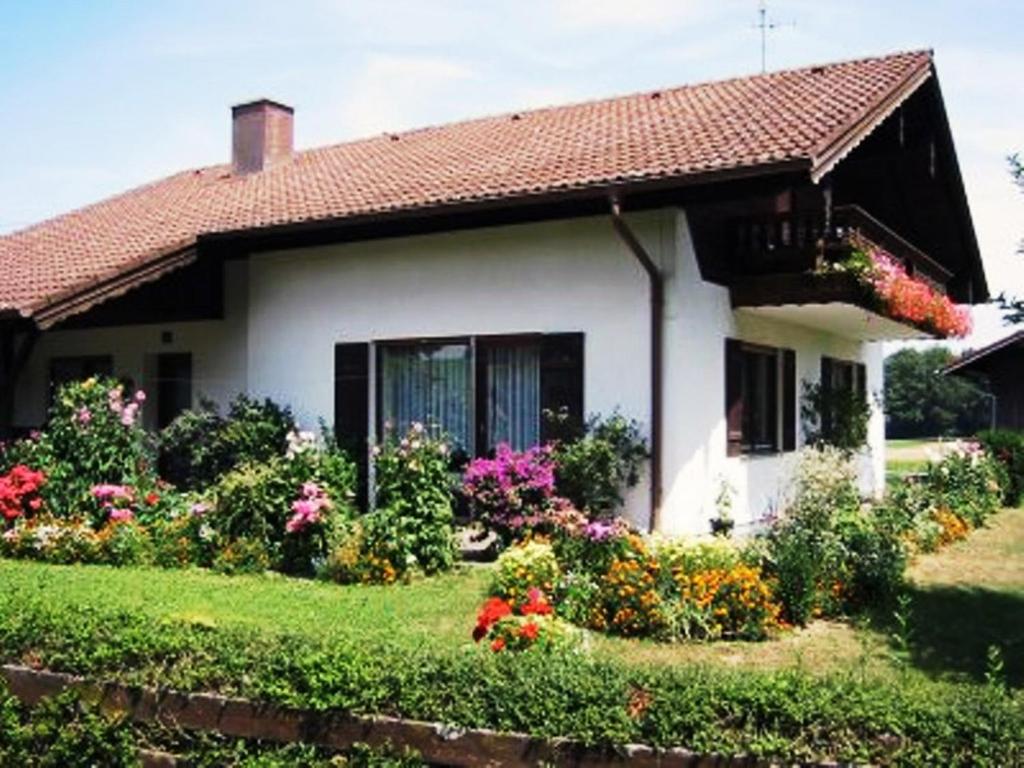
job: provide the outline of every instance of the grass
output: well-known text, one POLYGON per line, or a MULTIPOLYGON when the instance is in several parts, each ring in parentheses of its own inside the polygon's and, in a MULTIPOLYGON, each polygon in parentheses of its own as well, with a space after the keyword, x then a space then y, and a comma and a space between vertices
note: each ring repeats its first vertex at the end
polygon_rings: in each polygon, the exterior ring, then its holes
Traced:
MULTIPOLYGON (((154 619, 182 619, 207 626, 239 627, 312 638, 355 637, 368 644, 396 642, 405 647, 442 648, 466 645, 490 575, 486 566, 465 566, 451 574, 397 587, 340 586, 273 576, 223 576, 199 570, 118 569, 100 566, 56 566, 0 559, 0 581, 45 594, 53 605, 99 603, 108 608, 140 611, 154 619)), ((940 553, 918 557, 910 569, 910 667, 928 677, 981 680, 984 676, 986 655, 990 644, 1001 647, 1010 683, 1024 687, 1024 509, 996 514, 988 528, 974 532, 970 538, 940 553)), ((661 643, 594 636, 593 654, 630 663, 674 666, 699 664, 726 668, 773 669, 800 668, 818 675, 843 670, 891 675, 906 674, 894 660, 891 645, 891 614, 858 624, 819 621, 766 642, 661 643)))

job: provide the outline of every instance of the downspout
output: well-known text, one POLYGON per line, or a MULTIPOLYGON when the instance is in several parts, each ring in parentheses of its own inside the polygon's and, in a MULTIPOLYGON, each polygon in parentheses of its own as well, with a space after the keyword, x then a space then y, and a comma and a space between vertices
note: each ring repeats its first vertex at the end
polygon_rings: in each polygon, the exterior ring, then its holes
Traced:
POLYGON ((653 532, 659 528, 661 513, 661 483, 663 376, 662 353, 664 293, 664 281, 660 269, 652 259, 622 216, 621 198, 614 190, 610 196, 611 220, 616 233, 640 264, 648 276, 650 292, 650 336, 651 424, 650 429, 651 451, 651 475, 649 527, 653 532))

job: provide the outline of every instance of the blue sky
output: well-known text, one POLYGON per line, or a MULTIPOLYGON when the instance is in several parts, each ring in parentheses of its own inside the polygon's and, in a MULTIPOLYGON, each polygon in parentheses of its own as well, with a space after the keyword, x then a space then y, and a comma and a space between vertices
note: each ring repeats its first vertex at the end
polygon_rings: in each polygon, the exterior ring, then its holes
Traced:
MULTIPOLYGON (((382 0, 378 2, 229 0, 154 2, 0 0, 0 168, 0 232, 9 231, 183 168, 225 161, 229 155, 229 106, 262 95, 296 107, 296 140, 300 148, 504 110, 558 103, 754 72, 760 67, 756 0, 562 0, 499 2, 382 0)), ((773 0, 768 11, 781 25, 769 38, 769 69, 917 48, 933 48, 992 289, 1024 295, 1024 257, 1014 252, 1024 233, 1024 196, 1013 187, 1006 172, 1006 154, 1024 150, 1024 51, 1019 36, 1024 26, 1024 3, 1014 0, 856 0, 773 0)), ((974 344, 1003 333, 995 313, 982 311, 974 344)))

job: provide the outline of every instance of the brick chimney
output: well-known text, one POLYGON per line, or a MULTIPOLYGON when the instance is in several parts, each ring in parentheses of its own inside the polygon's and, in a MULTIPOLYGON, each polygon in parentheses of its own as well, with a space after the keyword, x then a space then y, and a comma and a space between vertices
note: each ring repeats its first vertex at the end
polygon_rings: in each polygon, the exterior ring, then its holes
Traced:
POLYGON ((235 174, 243 175, 264 170, 289 160, 293 152, 293 108, 267 99, 262 99, 232 107, 232 169, 235 174))

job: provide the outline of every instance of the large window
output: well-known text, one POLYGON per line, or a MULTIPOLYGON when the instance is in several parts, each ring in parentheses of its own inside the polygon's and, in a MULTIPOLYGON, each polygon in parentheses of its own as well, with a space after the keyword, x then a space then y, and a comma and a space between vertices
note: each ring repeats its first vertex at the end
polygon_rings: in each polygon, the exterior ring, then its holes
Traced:
POLYGON ((726 343, 726 410, 728 455, 768 453, 795 450, 796 434, 795 353, 791 351, 728 339, 726 343))
POLYGON ((380 423, 382 428, 387 425, 403 433, 413 421, 442 428, 459 448, 471 452, 473 444, 472 424, 472 365, 471 346, 468 341, 446 341, 382 344, 378 348, 380 423))
POLYGON ((388 427, 402 432, 413 422, 421 422, 445 432, 466 455, 484 455, 502 442, 521 450, 580 430, 583 419, 583 333, 532 334, 375 342, 372 366, 369 343, 338 344, 335 349, 335 426, 340 440, 351 446, 365 445, 368 435, 370 381, 376 382, 376 430, 379 435, 388 427), (544 417, 549 412, 560 417, 554 420, 544 417))

